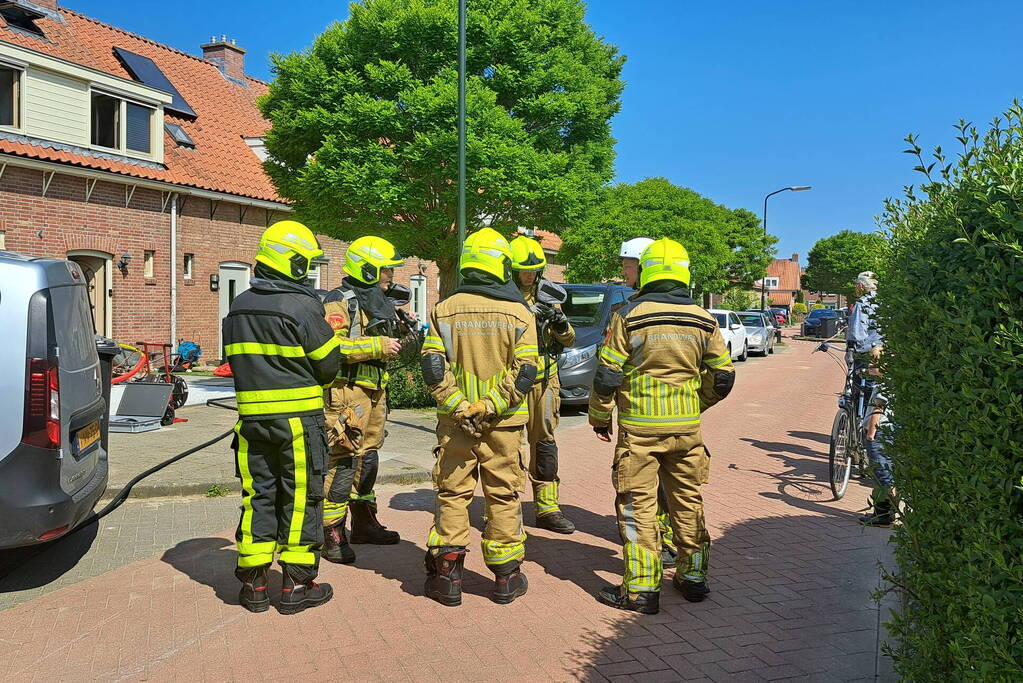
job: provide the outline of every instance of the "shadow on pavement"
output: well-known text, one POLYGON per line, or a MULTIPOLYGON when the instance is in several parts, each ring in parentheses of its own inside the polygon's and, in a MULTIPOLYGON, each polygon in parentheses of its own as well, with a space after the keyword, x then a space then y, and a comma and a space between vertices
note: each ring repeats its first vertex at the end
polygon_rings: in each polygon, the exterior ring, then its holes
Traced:
MULTIPOLYGON (((399 583, 402 591, 410 595, 420 597, 424 596, 424 585, 426 578, 424 562, 426 548, 403 538, 397 545, 385 546, 353 545, 357 556, 356 562, 352 566, 356 569, 372 571, 385 578, 399 583)), ((489 597, 493 584, 493 578, 484 576, 464 566, 463 571, 462 589, 464 593, 489 597)), ((469 552, 475 552, 479 549, 470 547, 469 552)))
POLYGON ((788 435, 794 438, 803 440, 812 441, 823 444, 830 444, 830 435, 813 432, 799 431, 789 431, 788 435))
POLYGON ((827 458, 827 454, 820 452, 808 447, 797 444, 780 442, 773 442, 765 441, 749 438, 742 438, 741 440, 749 443, 756 448, 767 451, 781 451, 809 457, 822 458, 827 458))
MULTIPOLYGON (((224 538, 198 538, 184 541, 165 551, 161 559, 196 582, 210 586, 220 600, 229 605, 239 605, 238 596, 240 585, 234 574, 237 558, 234 542, 224 538)), ((280 587, 281 580, 279 571, 272 570, 270 579, 271 591, 280 587)))
POLYGON ((420 424, 416 424, 399 420, 389 417, 387 422, 390 424, 395 424, 432 434, 435 434, 435 428, 426 426, 420 424))
MULTIPOLYGON (((666 569, 661 592, 661 612, 653 616, 607 609, 606 617, 582 634, 582 645, 561 657, 577 663, 574 679, 601 682, 627 669, 636 680, 687 680, 708 677, 718 680, 758 680, 791 677, 813 680, 895 681, 890 662, 880 651, 884 633, 879 624, 890 617, 886 608, 880 611, 872 593, 882 585, 878 563, 887 559, 885 544, 891 532, 859 528, 853 521, 818 515, 794 515, 751 519, 728 527, 714 537, 709 580, 713 593, 702 603, 687 603, 671 585, 673 570, 666 569)), ((620 578, 622 559, 610 549, 565 548, 562 540, 531 538, 536 550, 533 559, 543 564, 546 556, 567 552, 582 557, 587 568, 610 571, 620 578)), ((567 577, 591 593, 605 582, 586 579, 581 567, 567 577)))
POLYGON ((98 534, 99 522, 93 522, 87 526, 79 528, 75 533, 44 545, 0 551, 0 594, 4 593, 31 589, 44 586, 58 579, 76 566, 91 548, 98 534))

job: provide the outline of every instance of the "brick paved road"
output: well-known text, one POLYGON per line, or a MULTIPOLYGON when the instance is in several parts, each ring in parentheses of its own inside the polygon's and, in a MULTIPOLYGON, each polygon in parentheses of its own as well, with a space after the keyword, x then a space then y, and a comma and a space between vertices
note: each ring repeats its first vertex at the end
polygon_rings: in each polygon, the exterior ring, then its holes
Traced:
POLYGON ((706 488, 707 514, 714 538, 711 599, 695 606, 685 602, 666 584, 660 615, 644 617, 605 608, 591 594, 621 572, 609 480, 610 446, 598 444, 583 424, 562 431, 563 502, 581 530, 569 538, 530 528, 527 559, 530 593, 509 606, 495 606, 486 597, 491 582, 474 541, 467 564, 466 597, 461 609, 444 608, 422 597, 422 555, 432 496, 429 489, 388 487, 381 496, 386 521, 404 535, 401 545, 382 548, 361 547, 356 566, 326 566, 321 574, 340 594, 328 606, 294 617, 248 614, 237 607, 229 529, 186 539, 152 557, 132 562, 0 612, 0 678, 16 680, 274 680, 303 677, 309 680, 780 680, 889 680, 891 672, 877 656, 879 611, 868 593, 877 585, 877 562, 884 559, 888 532, 859 529, 854 512, 865 503, 868 487, 855 484, 842 502, 831 502, 827 490, 826 442, 841 374, 829 358, 810 356, 811 344, 795 342, 791 351, 741 366, 734 396, 707 415, 704 432, 713 454, 712 481, 706 488))

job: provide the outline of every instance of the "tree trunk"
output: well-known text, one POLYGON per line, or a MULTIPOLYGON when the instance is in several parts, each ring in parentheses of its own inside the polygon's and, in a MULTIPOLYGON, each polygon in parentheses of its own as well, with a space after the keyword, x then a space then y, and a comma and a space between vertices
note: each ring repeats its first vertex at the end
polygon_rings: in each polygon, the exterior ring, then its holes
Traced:
POLYGON ((440 293, 439 300, 443 300, 450 296, 458 284, 458 271, 457 267, 458 261, 455 259, 438 259, 436 261, 440 274, 440 293))

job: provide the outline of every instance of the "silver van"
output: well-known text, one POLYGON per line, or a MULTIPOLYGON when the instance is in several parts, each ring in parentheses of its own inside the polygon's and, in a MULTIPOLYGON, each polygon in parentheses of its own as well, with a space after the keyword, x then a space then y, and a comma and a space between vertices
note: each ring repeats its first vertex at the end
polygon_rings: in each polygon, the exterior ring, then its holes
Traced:
POLYGON ((71 530, 90 513, 106 487, 108 472, 105 431, 108 413, 103 388, 104 377, 100 365, 86 281, 78 265, 68 260, 35 258, 0 251, 0 400, 0 548, 24 546, 56 539, 71 530))

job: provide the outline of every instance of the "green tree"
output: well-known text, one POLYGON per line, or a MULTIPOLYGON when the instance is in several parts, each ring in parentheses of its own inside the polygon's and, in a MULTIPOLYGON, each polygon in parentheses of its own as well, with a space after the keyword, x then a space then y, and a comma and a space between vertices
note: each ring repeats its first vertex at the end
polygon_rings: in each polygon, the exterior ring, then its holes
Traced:
POLYGON ((885 241, 882 235, 844 230, 835 235, 818 240, 808 254, 805 278, 806 288, 812 291, 834 294, 842 294, 849 298, 853 297, 856 277, 861 271, 879 271, 885 241))
POLYGON ((756 216, 745 209, 731 210, 687 188, 677 186, 663 178, 649 178, 634 184, 621 184, 608 188, 583 222, 567 230, 558 260, 567 264, 567 275, 571 281, 599 281, 619 277, 618 255, 621 241, 640 236, 672 238, 685 246, 690 255, 694 291, 720 293, 732 286, 749 287, 763 276, 773 256, 776 237, 765 236, 756 216))
MULTIPOLYGON (((349 5, 349 19, 332 25, 304 52, 272 57, 275 78, 259 107, 271 124, 266 143, 270 157, 264 166, 282 196, 294 203, 295 216, 320 232, 348 240, 371 232, 391 240, 402 253, 436 260, 442 272, 442 295, 452 288, 457 262, 457 0, 365 0, 349 5)), ((473 0, 469 5, 467 32, 467 230, 491 223, 498 229, 532 225, 556 232, 577 221, 611 176, 615 149, 609 122, 620 107, 622 56, 585 24, 582 0, 473 0)))
POLYGON ((755 306, 759 305, 759 300, 757 295, 750 291, 736 288, 728 291, 728 292, 719 304, 719 308, 727 310, 739 311, 750 310, 755 306))

